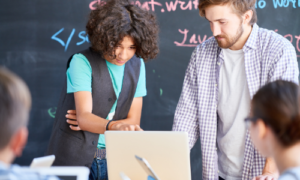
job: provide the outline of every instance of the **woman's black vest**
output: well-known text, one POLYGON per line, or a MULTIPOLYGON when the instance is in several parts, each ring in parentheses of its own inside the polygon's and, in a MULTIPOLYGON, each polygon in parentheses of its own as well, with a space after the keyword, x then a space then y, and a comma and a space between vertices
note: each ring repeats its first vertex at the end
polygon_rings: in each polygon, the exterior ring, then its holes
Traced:
MULTIPOLYGON (((53 126, 53 129, 48 147, 47 154, 54 154, 55 156, 54 166, 85 166, 90 167, 92 163, 98 142, 99 134, 97 134, 85 131, 74 131, 69 128, 69 124, 67 124, 65 115, 67 114, 67 110, 75 109, 74 93, 67 93, 67 80, 65 83, 60 98, 53 126)), ((90 48, 79 53, 83 54, 88 60, 92 69, 92 98, 93 106, 92 113, 103 118, 107 117, 116 99, 116 97, 111 78, 105 61, 99 53, 93 52, 90 48)), ((115 114, 113 118, 115 120, 119 120, 127 118, 128 113, 132 103, 136 89, 140 73, 141 60, 134 55, 125 65, 123 84, 117 103, 115 114)), ((68 67, 73 56, 71 56, 68 61, 67 66, 68 67)))

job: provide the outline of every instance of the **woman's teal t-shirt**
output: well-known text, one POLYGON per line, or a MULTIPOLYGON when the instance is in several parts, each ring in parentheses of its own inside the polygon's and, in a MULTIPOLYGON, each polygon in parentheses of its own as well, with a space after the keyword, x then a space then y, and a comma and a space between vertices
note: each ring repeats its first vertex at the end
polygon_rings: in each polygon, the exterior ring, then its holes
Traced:
MULTIPOLYGON (((72 59, 66 73, 67 77, 67 93, 72 93, 80 91, 87 91, 92 92, 92 85, 91 87, 92 79, 92 69, 89 62, 86 57, 82 54, 75 54, 72 59)), ((111 77, 113 86, 117 99, 113 105, 111 110, 106 119, 111 120, 115 113, 118 98, 122 88, 124 73, 125 64, 121 66, 116 65, 106 61, 106 62, 110 76, 111 77)), ((136 90, 134 97, 141 97, 146 96, 147 92, 146 90, 145 71, 145 65, 142 58, 141 61, 140 74, 136 90)), ((98 148, 105 148, 105 141, 104 134, 100 134, 98 142, 98 148)))

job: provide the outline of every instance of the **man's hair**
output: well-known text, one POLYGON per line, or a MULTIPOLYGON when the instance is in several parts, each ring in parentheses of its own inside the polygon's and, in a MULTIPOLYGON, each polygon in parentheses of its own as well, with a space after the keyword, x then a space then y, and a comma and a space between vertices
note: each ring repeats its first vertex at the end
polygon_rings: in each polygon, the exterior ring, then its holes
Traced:
POLYGON ((100 3, 95 10, 91 11, 90 16, 88 22, 86 26, 86 31, 89 37, 93 50, 102 54, 107 54, 114 58, 115 56, 115 49, 119 42, 122 41, 125 36, 129 36, 133 38, 136 48, 136 55, 146 60, 155 58, 159 51, 158 44, 158 26, 155 15, 152 12, 144 10, 126 0, 107 0, 100 3))
POLYGON ((252 102, 252 112, 255 119, 259 118, 263 120, 266 125, 270 127, 279 141, 283 146, 289 146, 294 144, 300 141, 300 93, 298 85, 291 82, 280 80, 276 81, 268 84, 261 88, 254 96, 252 102))
POLYGON ((255 5, 256 0, 199 0, 199 6, 198 4, 199 12, 200 16, 205 17, 205 8, 212 5, 227 5, 227 4, 231 6, 234 12, 235 13, 240 16, 241 16, 246 12, 249 10, 253 10, 253 14, 252 18, 249 23, 251 25, 255 24, 257 21, 257 16, 256 12, 255 5))
POLYGON ((31 98, 29 90, 25 83, 18 76, 6 69, 0 66, 0 150, 6 147, 14 134, 19 128, 27 125, 30 107, 31 107, 31 98))

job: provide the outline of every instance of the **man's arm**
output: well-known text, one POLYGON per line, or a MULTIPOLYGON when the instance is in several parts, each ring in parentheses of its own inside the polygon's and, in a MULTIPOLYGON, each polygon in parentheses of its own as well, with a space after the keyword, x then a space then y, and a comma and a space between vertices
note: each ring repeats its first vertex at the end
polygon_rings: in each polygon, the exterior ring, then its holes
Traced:
POLYGON ((266 158, 266 160, 264 168, 262 172, 262 175, 261 175, 257 177, 253 178, 253 180, 274 180, 278 179, 279 175, 279 172, 276 165, 275 161, 271 158, 266 158))
POLYGON ((275 162, 273 158, 266 158, 266 161, 265 166, 263 170, 263 173, 261 174, 273 174, 276 178, 276 180, 279 176, 279 173, 275 162))
POLYGON ((291 81, 297 84, 299 84, 299 72, 296 52, 295 49, 291 43, 287 42, 285 46, 279 51, 277 53, 275 57, 275 63, 274 63, 269 75, 270 77, 270 82, 272 82, 280 79, 282 80, 291 81))
POLYGON ((198 115, 198 109, 197 111, 198 105, 197 103, 198 99, 197 75, 196 64, 196 55, 198 47, 197 47, 192 54, 190 62, 187 68, 185 76, 182 90, 180 98, 175 112, 173 126, 172 130, 175 131, 183 131, 188 133, 189 141, 189 145, 190 149, 193 147, 199 136, 198 115))
MULTIPOLYGON (((297 84, 299 84, 299 80, 298 79, 299 75, 299 71, 298 66, 297 57, 295 49, 292 44, 288 42, 283 48, 282 46, 282 50, 277 52, 276 57, 275 55, 274 63, 269 75, 270 77, 270 82, 272 82, 280 79, 281 80, 291 81, 297 84)), ((253 180, 275 180, 279 177, 279 173, 275 163, 273 159, 271 158, 267 158, 265 164, 262 174, 263 175, 253 178, 253 180)))

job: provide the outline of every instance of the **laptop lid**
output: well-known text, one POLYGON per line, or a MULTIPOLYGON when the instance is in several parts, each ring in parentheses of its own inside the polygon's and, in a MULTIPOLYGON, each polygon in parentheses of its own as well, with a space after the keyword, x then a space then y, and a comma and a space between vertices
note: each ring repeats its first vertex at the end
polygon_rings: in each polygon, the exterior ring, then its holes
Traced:
POLYGON ((67 166, 59 167, 61 166, 54 166, 56 167, 44 168, 35 168, 30 170, 37 171, 39 174, 44 175, 51 175, 56 176, 60 178, 60 180, 88 180, 89 176, 89 169, 86 167, 67 166))
POLYGON ((30 163, 30 168, 46 167, 51 167, 51 166, 53 163, 55 159, 55 155, 49 155, 47 156, 35 158, 33 160, 31 164, 30 163))
POLYGON ((121 178, 119 174, 122 172, 128 176, 132 180, 136 180, 147 179, 148 175, 136 159, 135 155, 145 158, 151 165, 152 168, 160 179, 185 180, 191 180, 190 159, 189 155, 190 151, 188 145, 188 135, 184 132, 160 131, 106 131, 105 133, 108 173, 109 180, 120 180, 121 178))

